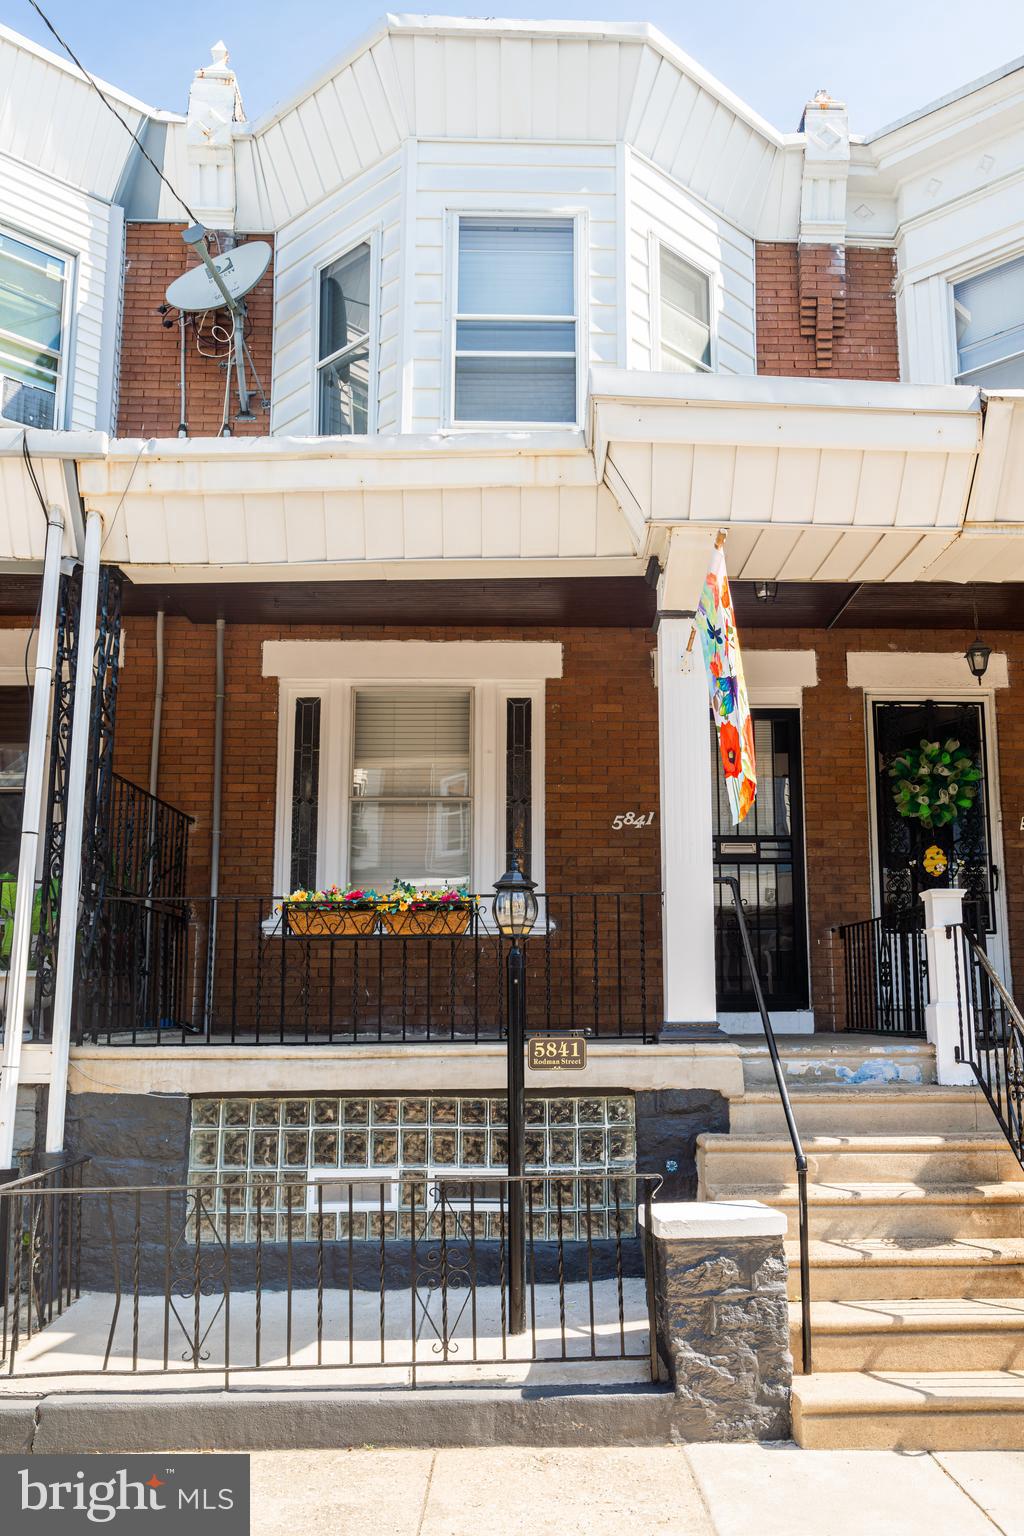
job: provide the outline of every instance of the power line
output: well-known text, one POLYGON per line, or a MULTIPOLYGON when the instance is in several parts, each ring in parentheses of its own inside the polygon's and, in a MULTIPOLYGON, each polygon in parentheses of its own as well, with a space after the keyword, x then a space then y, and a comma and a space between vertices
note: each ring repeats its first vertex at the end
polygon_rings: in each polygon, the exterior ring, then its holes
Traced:
POLYGON ((27 0, 59 45, 80 71, 104 104, 134 141, 144 158, 177 201, 185 210, 194 225, 201 223, 194 212, 180 195, 147 151, 142 141, 117 109, 100 88, 97 83, 47 17, 36 0, 27 0))

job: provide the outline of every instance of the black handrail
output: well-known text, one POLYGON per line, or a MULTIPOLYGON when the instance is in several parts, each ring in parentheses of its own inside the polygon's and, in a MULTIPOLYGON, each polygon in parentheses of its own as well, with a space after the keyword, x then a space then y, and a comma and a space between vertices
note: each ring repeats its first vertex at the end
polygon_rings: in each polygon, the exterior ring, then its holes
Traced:
POLYGON ((714 875, 715 882, 730 888, 742 943, 778 1089, 796 1163, 799 1215, 799 1248, 802 1364, 803 1374, 810 1374, 812 1369, 810 1290, 809 1223, 807 1185, 807 1162, 786 1085, 772 1025, 768 1013, 741 900, 738 880, 734 876, 714 875))
POLYGON ((946 931, 950 938, 958 932, 961 942, 954 947, 959 1033, 959 1041, 954 1058, 971 1068, 1001 1130, 1019 1163, 1024 1167, 1024 1101, 1020 1087, 1024 1076, 1024 1014, 995 971, 986 952, 967 923, 946 931), (964 974, 961 978, 961 952, 964 974))

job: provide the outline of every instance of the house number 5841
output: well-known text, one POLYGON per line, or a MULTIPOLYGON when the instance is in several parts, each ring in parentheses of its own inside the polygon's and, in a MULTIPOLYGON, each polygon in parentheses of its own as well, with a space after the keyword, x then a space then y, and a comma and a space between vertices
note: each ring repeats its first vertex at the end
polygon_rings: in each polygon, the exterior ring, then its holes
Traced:
POLYGON ((613 830, 619 830, 626 826, 641 827, 653 824, 655 812, 651 811, 647 813, 630 811, 625 813, 617 814, 613 819, 612 824, 613 830))

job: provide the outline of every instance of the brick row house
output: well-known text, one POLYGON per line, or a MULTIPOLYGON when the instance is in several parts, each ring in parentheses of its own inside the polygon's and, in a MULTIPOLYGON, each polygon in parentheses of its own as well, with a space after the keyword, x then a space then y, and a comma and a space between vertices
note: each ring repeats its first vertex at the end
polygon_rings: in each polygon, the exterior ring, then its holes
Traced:
MULTIPOLYGON (((8 1120, 18 1093, 17 1145, 92 1155, 116 1183, 254 1174, 394 1176, 389 1231, 402 1232, 402 1179, 413 1169, 472 1171, 505 1166, 504 971, 488 908, 495 879, 516 860, 542 893, 527 951, 529 1028, 587 1030, 589 1062, 579 1087, 531 1079, 527 1166, 539 1172, 658 1173, 675 1199, 697 1193, 697 1137, 725 1130, 760 1023, 728 885, 736 878, 775 1028, 827 1056, 844 1033, 874 1033, 877 1052, 925 1038, 921 893, 956 886, 1007 990, 1024 971, 1021 721, 1024 444, 1024 135, 1020 67, 1008 67, 866 139, 850 134, 846 107, 820 92, 794 132, 778 132, 649 26, 390 18, 285 104, 250 122, 223 46, 194 77, 186 114, 156 111, 105 87, 165 177, 162 181, 74 69, 3 28, 0 65, 24 99, 0 141, 0 479, 3 920, 11 930, 47 517, 58 510, 63 559, 54 704, 42 720, 47 766, 21 1048, 5 1056, 8 1120), (746 822, 731 826, 691 619, 717 531, 723 529, 755 722, 759 795, 746 822), (483 902, 465 936, 321 939, 293 934, 279 903, 297 888, 392 885, 467 885, 483 902), (931 737, 959 742, 981 774, 962 815, 926 837, 895 811, 893 757, 931 737), (84 852, 77 959, 58 940, 73 776, 74 644, 80 622, 97 637, 83 783, 84 852), (217 261, 266 244, 244 302, 244 413, 227 309, 176 308, 166 290, 196 265, 196 222, 217 261), (965 656, 978 637, 991 651, 979 679, 965 656)), ((269 1237, 283 1241, 290 1217, 271 1214, 269 1237)))

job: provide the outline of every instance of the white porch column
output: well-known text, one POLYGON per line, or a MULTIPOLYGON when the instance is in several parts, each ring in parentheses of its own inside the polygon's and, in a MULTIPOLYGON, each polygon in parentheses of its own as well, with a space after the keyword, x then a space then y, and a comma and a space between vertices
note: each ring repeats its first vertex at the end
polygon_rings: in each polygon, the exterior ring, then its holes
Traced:
POLYGON ((971 1085, 977 1080, 968 1064, 956 1061, 956 1051, 960 1046, 961 1005, 965 1030, 969 1025, 967 983, 962 956, 959 968, 960 1006, 957 1000, 957 960, 955 952, 959 926, 962 922, 964 890, 953 888, 927 890, 920 895, 925 911, 925 934, 928 960, 929 998, 925 1011, 927 1039, 935 1046, 937 1082, 941 1085, 971 1085))
POLYGON ((717 1028, 715 972, 711 762, 709 740, 709 703, 699 639, 687 654, 694 612, 712 547, 713 532, 674 530, 658 589, 657 670, 659 721, 660 799, 663 918, 664 1029, 670 1033, 701 1036, 717 1028))

